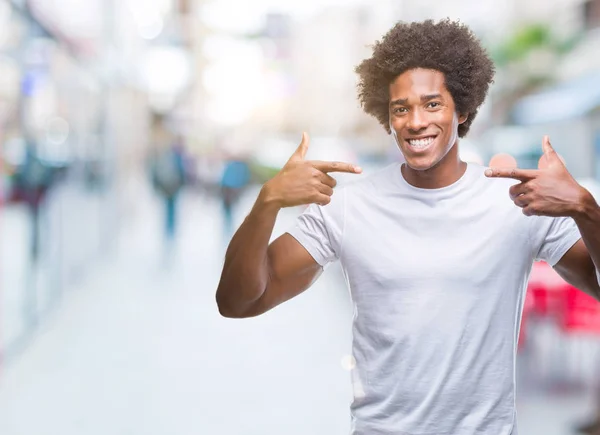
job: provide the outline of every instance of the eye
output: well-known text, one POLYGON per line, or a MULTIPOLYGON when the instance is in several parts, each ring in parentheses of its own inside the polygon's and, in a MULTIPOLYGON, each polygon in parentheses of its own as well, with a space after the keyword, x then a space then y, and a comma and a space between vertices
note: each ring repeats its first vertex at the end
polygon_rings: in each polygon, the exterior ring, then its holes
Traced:
POLYGON ((440 106, 440 103, 438 102, 432 102, 428 103, 427 107, 432 108, 436 108, 440 106))
POLYGON ((398 108, 394 108, 393 111, 394 114, 402 113, 406 113, 407 111, 407 109, 403 107, 396 107, 398 108))

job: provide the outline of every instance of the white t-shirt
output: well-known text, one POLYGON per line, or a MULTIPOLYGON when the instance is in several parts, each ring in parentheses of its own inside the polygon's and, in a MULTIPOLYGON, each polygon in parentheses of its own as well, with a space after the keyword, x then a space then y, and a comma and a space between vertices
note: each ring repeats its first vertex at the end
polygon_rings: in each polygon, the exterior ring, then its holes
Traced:
POLYGON ((353 354, 356 364, 352 374, 354 394, 351 410, 353 435, 516 435, 515 386, 516 347, 526 286, 534 260, 544 260, 553 266, 582 237, 571 218, 528 217, 509 199, 509 187, 517 181, 484 177, 484 166, 469 164, 465 173, 455 184, 439 189, 419 189, 407 183, 401 173, 401 164, 395 164, 336 191, 328 206, 311 205, 289 232, 323 266, 339 258, 353 301, 353 354))

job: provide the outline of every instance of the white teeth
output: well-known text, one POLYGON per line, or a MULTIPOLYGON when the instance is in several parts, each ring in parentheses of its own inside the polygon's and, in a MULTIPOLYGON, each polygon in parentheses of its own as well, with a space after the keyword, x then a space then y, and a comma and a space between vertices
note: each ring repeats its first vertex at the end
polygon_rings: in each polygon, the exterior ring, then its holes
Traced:
POLYGON ((413 140, 408 141, 411 146, 417 148, 424 148, 430 145, 431 145, 434 140, 433 136, 428 138, 413 140))

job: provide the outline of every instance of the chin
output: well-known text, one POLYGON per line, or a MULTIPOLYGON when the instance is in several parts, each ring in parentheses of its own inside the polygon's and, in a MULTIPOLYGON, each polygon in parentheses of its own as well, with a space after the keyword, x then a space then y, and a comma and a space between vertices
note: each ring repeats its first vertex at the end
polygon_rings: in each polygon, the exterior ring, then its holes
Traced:
POLYGON ((428 159, 427 160, 423 159, 405 158, 405 162, 407 166, 414 170, 419 171, 425 171, 430 169, 434 167, 438 163, 434 160, 428 159))

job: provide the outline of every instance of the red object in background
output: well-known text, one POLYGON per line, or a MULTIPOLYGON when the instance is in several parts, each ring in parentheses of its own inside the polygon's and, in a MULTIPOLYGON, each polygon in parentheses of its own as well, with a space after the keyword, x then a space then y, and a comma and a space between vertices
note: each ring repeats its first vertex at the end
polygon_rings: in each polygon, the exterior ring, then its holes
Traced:
POLYGON ((600 334, 600 303, 587 294, 573 287, 569 286, 566 295, 566 308, 561 326, 566 333, 583 333, 600 334))
POLYGON ((535 262, 532 271, 528 285, 527 298, 529 298, 532 312, 540 316, 554 316, 561 317, 565 309, 565 298, 566 293, 571 286, 563 280, 553 268, 545 262, 535 262))
POLYGON ((531 315, 550 318, 556 321, 558 325, 564 333, 600 334, 600 302, 564 281, 553 268, 544 262, 535 262, 529 282, 523 313, 521 336, 519 343, 521 348, 526 337, 525 332, 527 322, 531 315))

